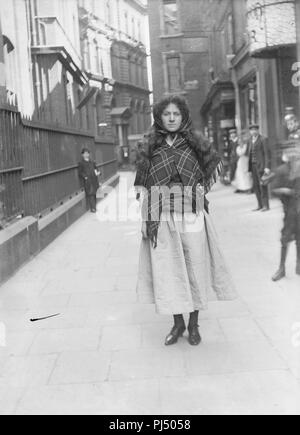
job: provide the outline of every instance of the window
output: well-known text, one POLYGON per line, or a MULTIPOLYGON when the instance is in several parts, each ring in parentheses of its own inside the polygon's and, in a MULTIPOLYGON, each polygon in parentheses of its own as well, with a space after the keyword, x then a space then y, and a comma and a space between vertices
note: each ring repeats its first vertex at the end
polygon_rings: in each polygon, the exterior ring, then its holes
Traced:
POLYGON ((178 9, 177 0, 163 0, 162 10, 163 16, 163 33, 166 35, 174 35, 179 33, 178 11, 178 9))
POLYGON ((94 64, 93 71, 99 73, 100 71, 99 55, 98 48, 98 44, 96 38, 93 42, 94 61, 94 64))
POLYGON ((112 1, 108 0, 106 2, 106 15, 107 23, 112 26, 113 22, 112 24, 112 17, 111 2, 112 1))
POLYGON ((129 18, 128 13, 126 10, 124 16, 125 28, 125 32, 128 36, 129 32, 129 18))
POLYGON ((106 130, 106 111, 104 107, 104 104, 103 97, 99 92, 96 99, 96 103, 97 123, 97 135, 100 136, 104 135, 106 130))
POLYGON ((133 16, 132 21, 132 36, 135 40, 136 38, 136 30, 135 23, 135 19, 133 16))
POLYGON ((181 71, 181 60, 179 56, 175 56, 177 57, 168 57, 167 60, 167 67, 168 87, 168 91, 172 93, 172 92, 176 92, 181 90, 182 86, 181 71))

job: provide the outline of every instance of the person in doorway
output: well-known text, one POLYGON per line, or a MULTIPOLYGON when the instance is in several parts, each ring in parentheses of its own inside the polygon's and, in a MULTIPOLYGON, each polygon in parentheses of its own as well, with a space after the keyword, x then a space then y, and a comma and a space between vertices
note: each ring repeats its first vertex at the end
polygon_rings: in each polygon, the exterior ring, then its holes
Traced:
POLYGON ((246 131, 243 131, 241 137, 240 143, 237 148, 236 153, 238 158, 237 167, 233 184, 236 188, 237 192, 242 193, 251 193, 253 186, 253 182, 251 174, 249 171, 249 154, 248 139, 248 135, 246 131))
POLYGON ((87 205, 92 213, 96 213, 96 197, 97 191, 99 187, 99 182, 98 177, 102 174, 97 168, 96 164, 91 158, 91 154, 89 149, 85 148, 82 151, 82 159, 78 166, 79 174, 82 186, 85 190, 87 201, 87 205))
POLYGON ((267 139, 260 134, 258 125, 250 125, 250 135, 251 137, 249 143, 250 158, 249 161, 249 172, 251 172, 253 177, 253 185, 254 191, 256 195, 258 203, 258 207, 253 211, 261 211, 265 212, 270 210, 269 193, 269 187, 262 184, 262 177, 270 175, 271 171, 271 154, 267 139))
POLYGON ((166 347, 175 344, 186 331, 185 314, 189 314, 188 337, 189 343, 193 346, 199 345, 201 341, 199 329, 199 311, 207 308, 209 290, 213 289, 219 300, 233 300, 236 296, 232 280, 220 251, 211 220, 208 213, 208 204, 204 197, 214 184, 222 166, 219 156, 200 134, 193 130, 190 113, 186 100, 175 95, 162 100, 154 108, 154 125, 148 137, 146 147, 147 153, 138 168, 135 184, 140 196, 140 188, 144 188, 142 205, 143 215, 142 233, 143 237, 141 247, 137 289, 140 300, 149 303, 155 303, 158 314, 174 316, 174 326, 165 341, 166 347), (156 197, 157 188, 160 193, 156 197))

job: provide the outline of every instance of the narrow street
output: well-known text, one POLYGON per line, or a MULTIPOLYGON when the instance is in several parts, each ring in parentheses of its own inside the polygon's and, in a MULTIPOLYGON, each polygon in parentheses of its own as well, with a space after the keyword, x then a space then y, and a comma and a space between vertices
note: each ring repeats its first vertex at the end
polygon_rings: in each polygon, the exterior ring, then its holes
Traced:
MULTIPOLYGON (((0 322, 6 330, 6 347, 0 347, 0 414, 236 414, 300 414, 300 343, 295 339, 300 328, 300 278, 295 275, 296 254, 294 246, 290 253, 287 279, 275 284, 270 279, 279 263, 279 233, 282 222, 281 204, 273 200, 271 213, 253 213, 256 203, 254 196, 233 194, 233 188, 217 185, 209 196, 212 213, 228 264, 232 271, 240 298, 233 302, 212 302, 209 311, 202 313, 200 325, 203 341, 200 347, 192 349, 184 338, 175 347, 167 348, 163 344, 173 319, 157 316, 153 306, 138 305, 135 289, 140 238, 140 224, 136 222, 102 222, 99 215, 86 214, 37 257, 24 267, 8 282, 0 288, 0 322), (29 320, 59 314, 59 316, 33 323, 29 320)), ((133 174, 124 173, 120 176, 132 181, 133 174)))

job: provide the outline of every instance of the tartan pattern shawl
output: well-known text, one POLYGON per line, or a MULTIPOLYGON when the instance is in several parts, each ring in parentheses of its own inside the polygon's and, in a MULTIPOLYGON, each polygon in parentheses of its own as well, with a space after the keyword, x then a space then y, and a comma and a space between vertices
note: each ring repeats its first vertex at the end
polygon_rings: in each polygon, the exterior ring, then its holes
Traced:
POLYGON ((154 249, 157 245, 157 237, 160 224, 161 214, 163 208, 164 202, 168 197, 160 194, 163 190, 154 188, 162 188, 169 185, 172 178, 173 167, 175 163, 185 189, 185 193, 189 196, 192 203, 192 209, 194 213, 199 212, 202 206, 202 198, 198 195, 201 193, 203 198, 203 190, 196 189, 199 184, 203 186, 204 175, 197 158, 196 154, 189 146, 184 138, 179 135, 171 148, 165 140, 162 146, 154 151, 151 161, 143 160, 139 166, 135 185, 145 187, 147 192, 142 205, 142 214, 143 218, 147 223, 147 234, 152 242, 154 249))
POLYGON ((192 201, 193 212, 198 213, 200 204, 197 186, 200 184, 203 188, 202 195, 208 193, 220 174, 222 169, 222 161, 216 151, 214 151, 210 145, 201 146, 197 152, 191 148, 187 139, 187 135, 192 131, 192 121, 189 113, 188 114, 176 136, 175 140, 171 148, 166 140, 169 133, 163 128, 161 120, 155 118, 154 130, 164 138, 162 145, 155 149, 150 159, 146 151, 143 153, 137 165, 137 172, 136 179, 134 184, 138 191, 142 188, 146 194, 145 199, 142 205, 142 214, 143 218, 147 223, 147 234, 152 242, 154 249, 157 245, 157 238, 164 198, 153 193, 153 188, 168 186, 171 180, 173 165, 175 164, 182 181, 183 186, 189 190, 186 191, 192 201))

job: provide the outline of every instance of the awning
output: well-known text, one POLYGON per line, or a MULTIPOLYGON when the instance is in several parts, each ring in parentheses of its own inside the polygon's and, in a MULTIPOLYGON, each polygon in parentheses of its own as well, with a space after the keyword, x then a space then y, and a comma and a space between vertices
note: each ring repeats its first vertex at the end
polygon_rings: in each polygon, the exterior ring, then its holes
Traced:
POLYGON ((132 113, 130 108, 128 107, 116 107, 111 110, 110 114, 112 118, 115 123, 116 124, 120 125, 129 123, 129 119, 132 117, 132 113))
POLYGON ((219 81, 212 86, 208 95, 201 109, 201 113, 205 115, 212 107, 214 108, 219 107, 223 104, 235 101, 235 95, 234 86, 232 82, 228 81, 225 82, 219 81))
POLYGON ((78 83, 82 85, 86 83, 88 79, 86 75, 82 72, 81 67, 76 64, 73 60, 71 56, 66 49, 62 46, 36 46, 32 48, 32 54, 37 55, 56 55, 59 60, 72 75, 78 83))

